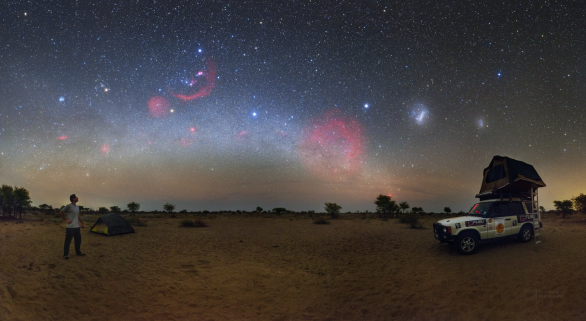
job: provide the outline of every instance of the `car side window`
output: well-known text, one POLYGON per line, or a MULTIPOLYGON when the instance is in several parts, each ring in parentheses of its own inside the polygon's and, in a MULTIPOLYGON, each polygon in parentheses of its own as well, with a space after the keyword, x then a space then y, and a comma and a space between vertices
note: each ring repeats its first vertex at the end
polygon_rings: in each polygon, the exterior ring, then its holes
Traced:
POLYGON ((499 214, 494 216, 497 217, 508 216, 508 210, 507 203, 503 202, 500 202, 495 204, 495 208, 499 208, 499 214))
POLYGON ((528 212, 529 213, 533 213, 533 203, 531 202, 525 202, 525 206, 528 212))
POLYGON ((523 215, 524 213, 524 211, 520 202, 510 202, 508 205, 508 209, 509 213, 508 216, 519 215, 523 215))
POLYGON ((490 217, 498 217, 502 216, 501 209, 501 208, 498 203, 494 203, 492 207, 492 210, 489 216, 490 217))

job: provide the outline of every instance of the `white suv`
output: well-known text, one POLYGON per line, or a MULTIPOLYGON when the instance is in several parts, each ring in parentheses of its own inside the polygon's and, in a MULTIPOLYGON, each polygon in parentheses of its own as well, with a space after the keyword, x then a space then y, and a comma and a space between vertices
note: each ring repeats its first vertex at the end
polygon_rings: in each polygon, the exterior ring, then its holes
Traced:
POLYGON ((440 242, 453 244, 460 253, 468 255, 476 252, 479 244, 493 240, 515 236, 522 242, 528 242, 532 238, 535 229, 542 226, 536 204, 529 201, 523 201, 519 198, 505 199, 497 199, 485 200, 475 204, 466 216, 452 218, 441 220, 433 224, 434 235, 440 242))

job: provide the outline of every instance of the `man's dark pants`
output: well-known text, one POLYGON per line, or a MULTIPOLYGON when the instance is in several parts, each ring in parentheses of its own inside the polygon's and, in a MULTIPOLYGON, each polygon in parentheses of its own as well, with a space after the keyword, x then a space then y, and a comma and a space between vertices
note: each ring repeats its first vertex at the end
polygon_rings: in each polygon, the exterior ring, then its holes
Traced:
POLYGON ((81 254, 80 246, 81 244, 81 235, 80 228, 66 228, 66 235, 64 247, 64 256, 68 256, 69 255, 69 251, 70 245, 72 238, 74 239, 74 243, 75 249, 76 254, 81 254))

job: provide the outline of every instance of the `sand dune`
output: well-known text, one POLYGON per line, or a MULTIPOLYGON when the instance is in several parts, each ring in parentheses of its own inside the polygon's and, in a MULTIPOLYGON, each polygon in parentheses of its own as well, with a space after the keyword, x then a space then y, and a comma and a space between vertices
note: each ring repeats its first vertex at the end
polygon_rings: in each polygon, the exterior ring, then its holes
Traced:
POLYGON ((425 229, 412 230, 394 220, 343 218, 326 225, 314 225, 310 218, 290 216, 275 218, 224 216, 206 219, 208 228, 179 228, 180 218, 148 219, 148 227, 135 227, 135 234, 108 237, 83 231, 82 249, 88 256, 61 259, 65 225, 47 221, 32 221, 43 216, 35 216, 21 224, 0 220, 0 320, 412 320, 507 320, 511 319, 560 320, 586 319, 586 275, 586 226, 581 215, 569 220, 545 218, 541 245, 508 241, 483 246, 474 256, 460 256, 454 249, 433 239, 430 218, 424 221, 425 229))

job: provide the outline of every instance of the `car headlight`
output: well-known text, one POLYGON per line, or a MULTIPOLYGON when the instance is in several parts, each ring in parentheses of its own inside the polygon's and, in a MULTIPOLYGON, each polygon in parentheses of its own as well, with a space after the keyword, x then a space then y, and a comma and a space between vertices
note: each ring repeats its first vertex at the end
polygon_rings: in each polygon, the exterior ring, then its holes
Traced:
POLYGON ((444 227, 443 230, 444 233, 451 234, 451 227, 447 226, 449 227, 444 227))

